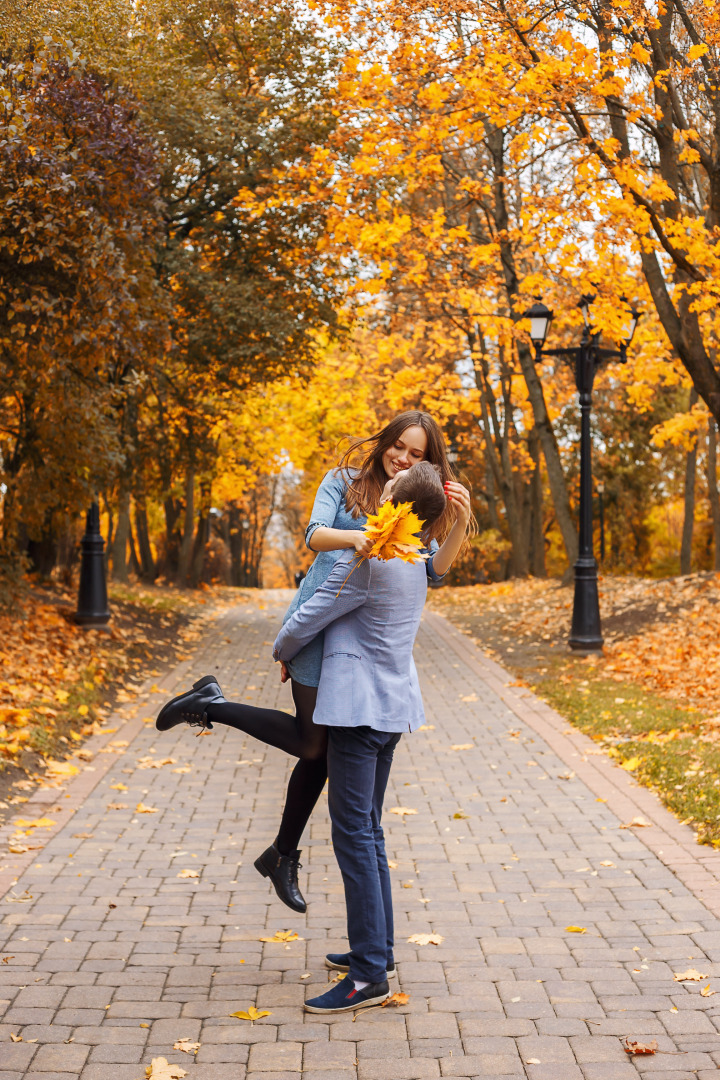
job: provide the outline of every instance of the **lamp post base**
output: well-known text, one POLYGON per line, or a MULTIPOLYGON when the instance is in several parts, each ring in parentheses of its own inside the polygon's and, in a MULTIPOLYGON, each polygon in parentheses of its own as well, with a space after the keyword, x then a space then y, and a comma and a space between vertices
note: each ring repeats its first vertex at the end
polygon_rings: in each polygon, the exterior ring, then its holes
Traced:
POLYGON ((603 639, 601 631, 597 577, 597 562, 593 556, 581 556, 575 564, 575 585, 572 624, 569 645, 574 651, 589 652, 601 652, 603 645, 603 639))
POLYGON ((82 539, 82 557, 77 610, 72 618, 75 623, 82 626, 104 627, 111 617, 108 606, 104 559, 104 541, 100 532, 100 522, 98 503, 93 503, 87 515, 86 532, 82 539))

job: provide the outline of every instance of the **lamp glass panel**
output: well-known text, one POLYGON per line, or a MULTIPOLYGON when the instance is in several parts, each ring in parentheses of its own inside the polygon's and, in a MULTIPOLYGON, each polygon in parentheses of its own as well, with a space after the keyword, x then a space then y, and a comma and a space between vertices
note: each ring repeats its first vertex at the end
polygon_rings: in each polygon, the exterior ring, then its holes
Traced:
POLYGON ((530 337, 533 342, 544 344, 550 319, 546 316, 530 317, 530 337))

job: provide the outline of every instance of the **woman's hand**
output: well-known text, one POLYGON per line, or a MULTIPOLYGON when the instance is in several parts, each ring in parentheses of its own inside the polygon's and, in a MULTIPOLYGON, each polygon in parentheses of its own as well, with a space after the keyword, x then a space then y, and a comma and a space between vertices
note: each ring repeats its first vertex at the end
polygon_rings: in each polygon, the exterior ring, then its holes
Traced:
POLYGON ((355 551, 357 556, 368 556, 372 545, 372 540, 361 530, 350 530, 347 534, 355 551))
POLYGON ((456 516, 456 521, 462 524, 463 528, 467 528, 471 515, 471 509, 470 494, 464 486, 454 481, 447 481, 444 485, 445 493, 449 503, 454 507, 456 516))
POLYGON ((282 684, 288 681, 290 677, 288 669, 285 662, 280 661, 280 668, 281 672, 280 675, 280 680, 282 684))

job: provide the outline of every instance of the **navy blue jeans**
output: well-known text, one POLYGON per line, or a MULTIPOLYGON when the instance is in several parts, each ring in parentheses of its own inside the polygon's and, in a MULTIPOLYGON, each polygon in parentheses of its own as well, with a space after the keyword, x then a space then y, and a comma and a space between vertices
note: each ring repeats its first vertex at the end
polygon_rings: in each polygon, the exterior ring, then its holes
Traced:
POLYGON ((399 733, 377 731, 367 726, 349 728, 328 726, 328 743, 329 809, 332 823, 332 841, 344 884, 351 955, 349 976, 355 980, 376 983, 385 980, 387 968, 393 963, 393 917, 390 879, 381 824, 382 806, 395 748, 400 738, 399 733))

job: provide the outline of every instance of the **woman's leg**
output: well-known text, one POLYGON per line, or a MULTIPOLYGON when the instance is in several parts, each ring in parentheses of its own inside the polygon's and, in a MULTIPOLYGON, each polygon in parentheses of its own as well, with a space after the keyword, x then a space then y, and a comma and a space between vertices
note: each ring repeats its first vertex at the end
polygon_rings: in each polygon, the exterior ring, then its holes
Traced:
POLYGON ((293 680, 291 684, 298 728, 305 747, 305 752, 294 768, 289 781, 280 827, 275 843, 276 847, 281 854, 287 856, 294 855, 299 846, 300 839, 327 779, 326 751, 327 747, 327 733, 326 728, 313 724, 312 717, 317 697, 317 688, 302 685, 293 680))
POLYGON ((241 731, 263 742, 301 759, 325 758, 326 738, 324 729, 316 728, 311 721, 318 688, 302 686, 292 681, 293 696, 298 712, 296 717, 280 710, 261 708, 236 702, 222 702, 210 704, 207 709, 207 715, 212 724, 221 723, 241 731))

